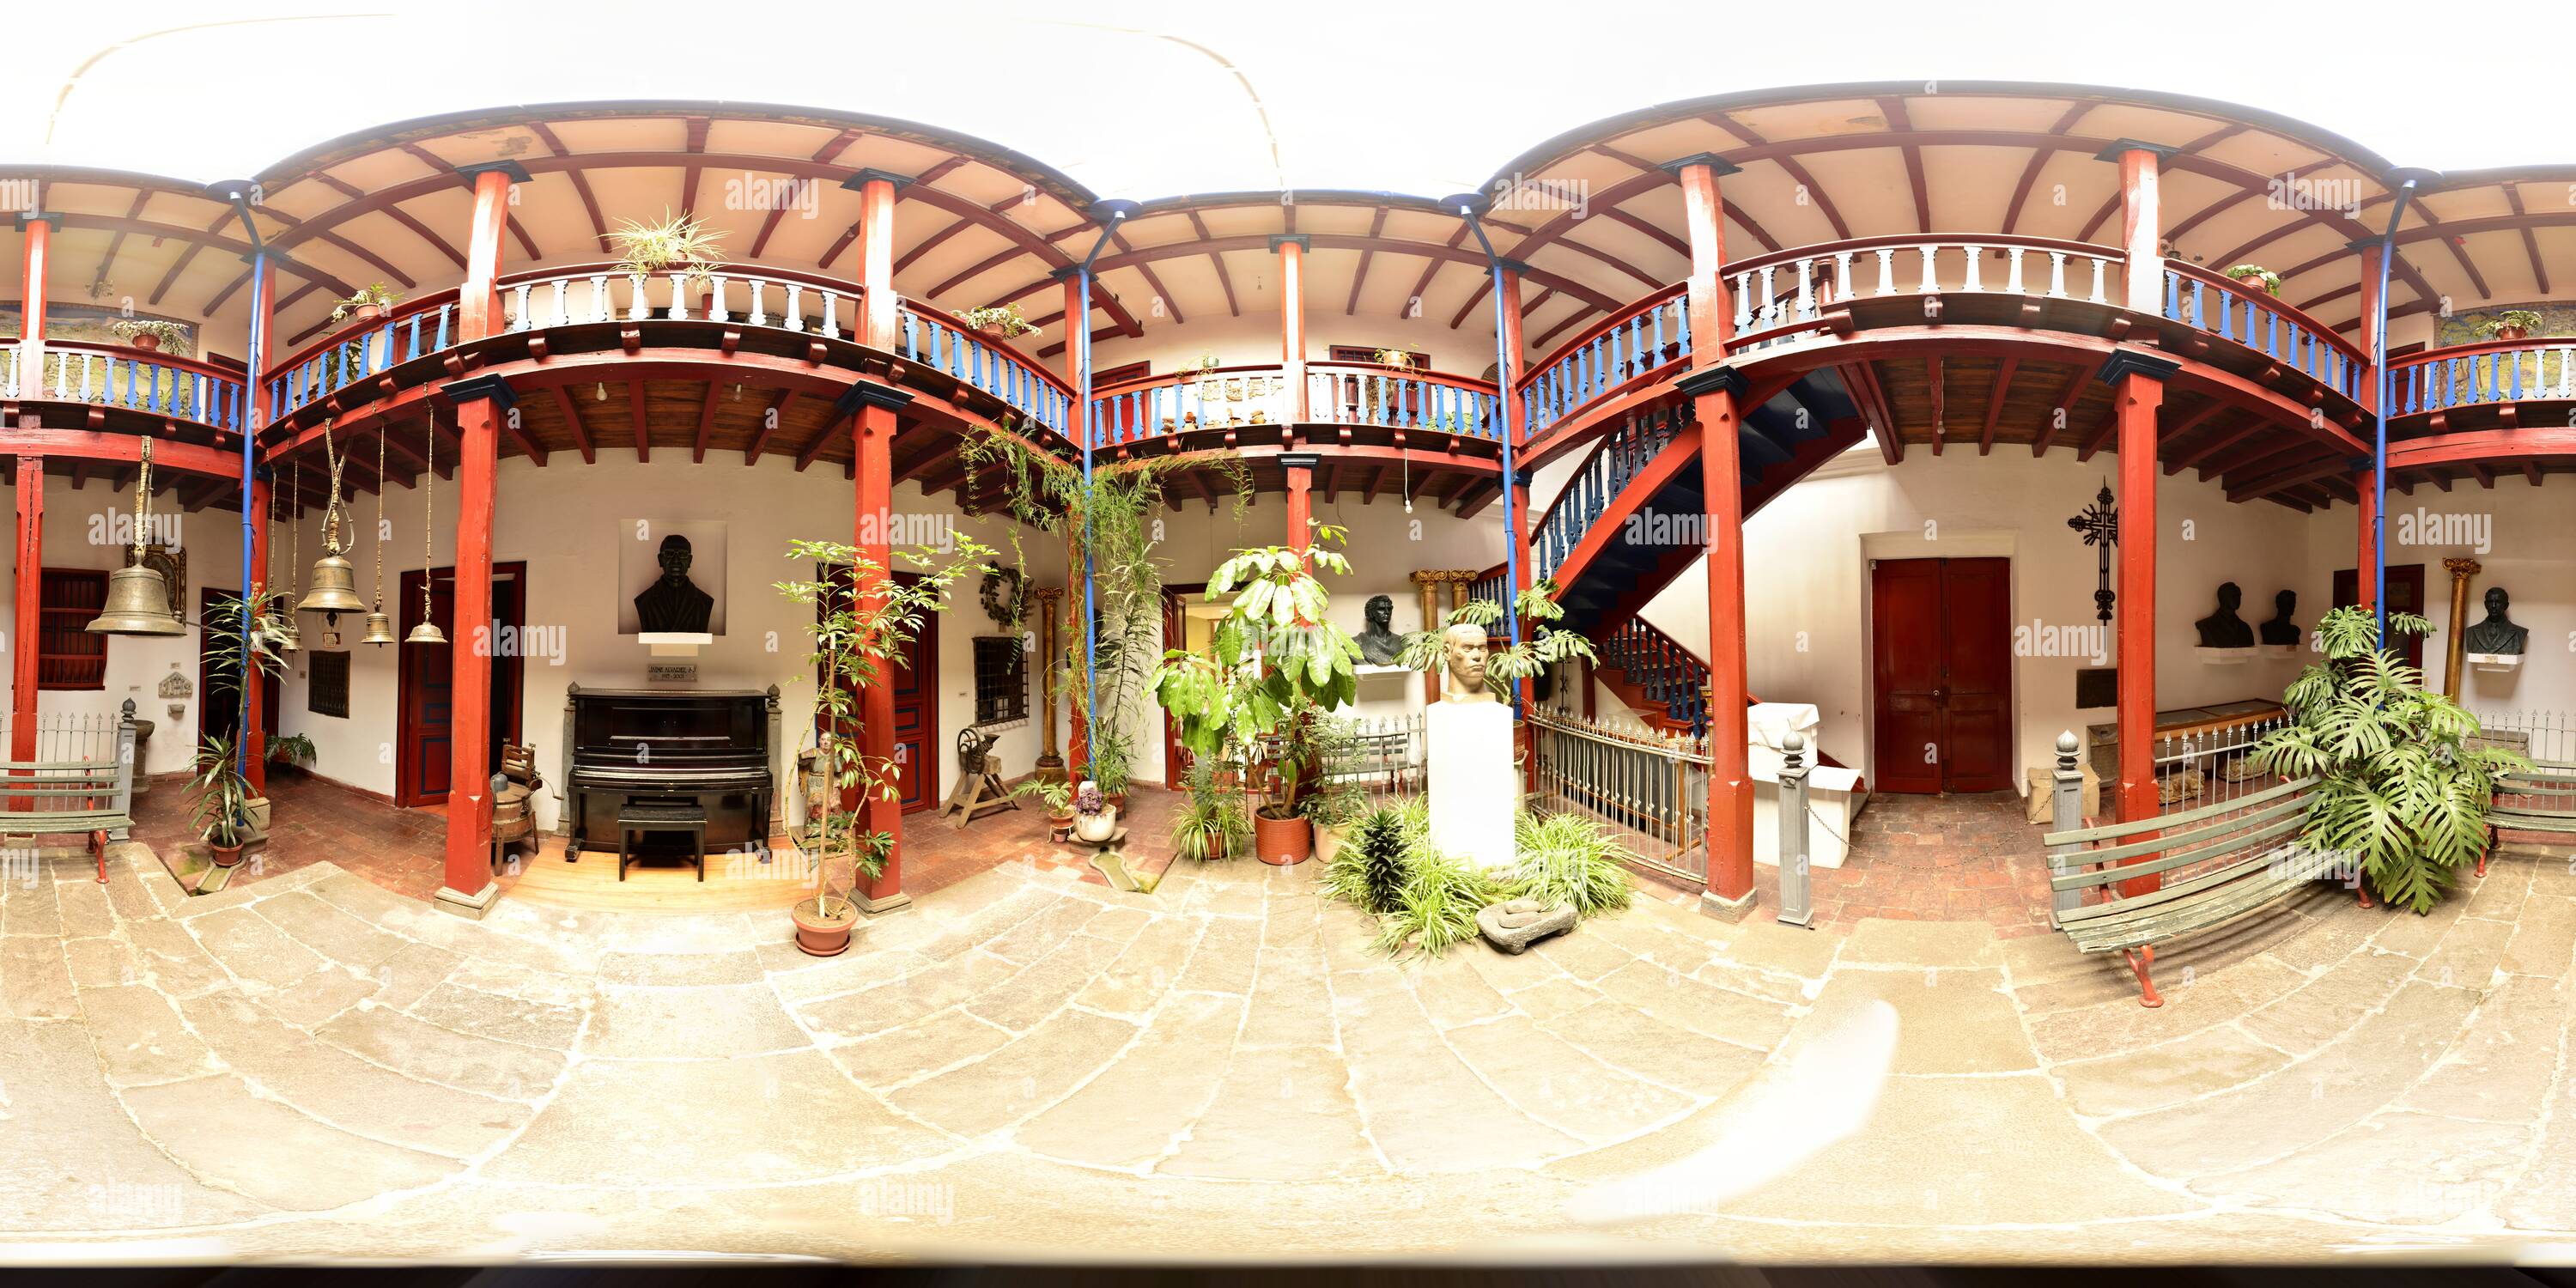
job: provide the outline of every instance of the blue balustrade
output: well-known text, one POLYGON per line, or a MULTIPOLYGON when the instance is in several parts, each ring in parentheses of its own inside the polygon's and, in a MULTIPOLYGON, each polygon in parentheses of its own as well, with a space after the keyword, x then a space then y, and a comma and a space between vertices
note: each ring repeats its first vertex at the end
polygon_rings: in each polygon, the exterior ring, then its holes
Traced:
POLYGON ((1531 552, 1535 576, 1551 577, 1604 515, 1618 495, 1679 432, 1678 413, 1669 409, 1649 415, 1631 415, 1604 435, 1531 530, 1531 552))
POLYGON ((1588 404, 1649 373, 1687 360, 1692 348, 1683 286, 1672 286, 1646 298, 1541 364, 1523 383, 1523 437, 1543 431, 1588 404))
POLYGON ((2508 347, 2476 346, 2476 351, 2461 353, 2436 351, 2391 363, 2390 411, 2393 416, 2441 411, 2464 406, 2535 401, 2576 401, 2576 339, 2562 337, 2511 342, 2508 347))
POLYGON ((46 344, 42 369, 25 390, 15 389, 14 382, 23 378, 11 365, 14 395, 83 402, 191 421, 230 432, 242 432, 248 417, 245 381, 139 350, 114 349, 78 344, 46 344))
POLYGON ((2247 288, 2230 286, 2168 266, 2163 279, 2162 317, 2259 352, 2355 402, 2361 399, 2368 369, 2368 358, 2340 342, 2331 332, 2288 305, 2247 288))
POLYGON ((1023 357, 933 314, 906 306, 900 316, 898 347, 907 360, 927 366, 993 397, 1020 414, 1023 420, 1071 438, 1070 394, 1023 357))

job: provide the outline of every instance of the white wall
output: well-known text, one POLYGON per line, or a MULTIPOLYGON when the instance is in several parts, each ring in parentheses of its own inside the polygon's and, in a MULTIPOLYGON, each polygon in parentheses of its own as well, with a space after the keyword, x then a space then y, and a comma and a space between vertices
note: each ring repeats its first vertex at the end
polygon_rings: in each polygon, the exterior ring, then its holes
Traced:
MULTIPOLYGON (((2081 464, 2068 451, 2037 458, 2017 449, 1980 457, 1971 449, 1937 456, 1916 448, 1892 468, 1866 443, 1800 483, 1753 518, 1746 533, 1749 687, 1764 700, 1810 702, 1820 707, 1823 750, 1858 768, 1870 764, 1869 558, 2005 556, 2012 560, 2012 622, 2019 627, 2095 626, 2096 555, 2066 524, 2117 471, 2114 457, 2081 464)), ((2274 504, 2229 505, 2219 487, 2188 473, 2159 479, 2158 708, 2278 695, 2304 661, 2269 659, 2221 668, 2196 659, 2194 622, 2214 609, 2217 584, 2233 579, 2244 591, 2243 617, 2252 625, 2268 619, 2276 590, 2299 592, 2298 623, 2309 627, 2328 604, 2328 575, 2308 557, 2312 518, 2274 504)), ((2082 655, 2028 655, 2014 659, 2014 761, 2024 767, 2048 764, 2058 732, 2112 720, 2112 709, 2075 707, 2075 673, 2098 662, 2082 655)), ((1704 580, 1696 565, 1645 609, 1647 620, 1695 648, 1708 640, 1704 580)), ((2116 664, 2116 619, 2103 633, 2104 656, 2116 664)), ((2352 511, 2340 511, 2348 535, 2352 511)))
MULTIPOLYGON (((2511 595, 2510 619, 2530 630, 2523 665, 2510 673, 2467 670, 2460 685, 2460 701, 2484 720, 2532 712, 2552 712, 2563 723, 2576 712, 2576 561, 2569 558, 2571 492, 2565 476, 2543 476, 2549 487, 2537 489, 2519 475, 2504 475, 2489 489, 2463 479, 2446 492, 2426 483, 2410 496, 2392 491, 2386 506, 2390 565, 2425 564, 2426 615, 2435 625, 2423 648, 2428 681, 2438 688, 2445 682, 2452 594, 2444 558, 2473 558, 2482 566, 2467 588, 2467 624, 2484 619, 2483 597, 2489 588, 2502 585, 2511 595)), ((2334 567, 2351 566, 2353 515, 2348 508, 2317 517, 2342 556, 2334 567)))
MULTIPOLYGON (((128 698, 135 702, 138 716, 157 725, 146 747, 145 773, 180 773, 191 766, 204 692, 198 673, 199 630, 192 624, 183 635, 164 637, 110 636, 107 640, 108 663, 102 691, 42 691, 37 704, 40 717, 113 715, 128 698), (175 669, 187 681, 190 697, 165 700, 157 695, 161 680, 175 669)), ((45 567, 111 569, 122 566, 130 527, 109 527, 120 516, 130 521, 134 500, 132 489, 113 491, 97 477, 76 490, 66 477, 45 479, 42 559, 45 567)), ((173 494, 166 492, 155 498, 154 530, 173 534, 187 558, 186 620, 196 618, 201 586, 238 589, 240 543, 237 511, 217 507, 179 514, 173 494)), ((15 576, 0 580, 0 654, 8 655, 0 669, 0 688, 14 678, 15 576)), ((10 516, 16 504, 15 486, 0 486, 10 516)), ((155 482, 170 479, 169 471, 158 471, 155 482)))

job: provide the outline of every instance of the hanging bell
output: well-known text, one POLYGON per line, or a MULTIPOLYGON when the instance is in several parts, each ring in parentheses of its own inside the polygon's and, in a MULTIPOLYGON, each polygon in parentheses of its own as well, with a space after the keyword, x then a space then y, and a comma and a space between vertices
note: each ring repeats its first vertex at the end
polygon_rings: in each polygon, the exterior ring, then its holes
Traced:
POLYGON ((279 651, 289 653, 299 651, 301 647, 300 633, 291 616, 277 618, 273 634, 279 651))
POLYGON ((389 616, 379 611, 366 614, 366 627, 362 642, 375 645, 397 642, 391 630, 389 616))
POLYGON ((299 612, 322 612, 336 617, 337 613, 362 611, 367 605, 354 594, 354 569, 352 564, 338 553, 328 553, 314 564, 311 588, 296 607, 299 612))
POLYGON ((405 640, 406 643, 431 645, 446 645, 448 641, 441 630, 431 621, 425 620, 410 630, 405 640))
POLYGON ((102 612, 85 627, 91 633, 143 636, 166 636, 182 634, 186 626, 169 611, 167 586, 159 570, 138 565, 112 570, 102 612))

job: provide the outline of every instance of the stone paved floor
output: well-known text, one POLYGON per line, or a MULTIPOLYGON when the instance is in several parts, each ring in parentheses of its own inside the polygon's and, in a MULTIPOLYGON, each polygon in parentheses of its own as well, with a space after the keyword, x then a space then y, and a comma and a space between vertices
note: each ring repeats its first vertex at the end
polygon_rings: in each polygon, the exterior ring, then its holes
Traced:
POLYGON ((1997 938, 1989 925, 1864 919, 1847 936, 1713 921, 1651 901, 1514 959, 1470 945, 1433 964, 1393 964, 1369 948, 1365 919, 1314 894, 1315 866, 1181 865, 1150 898, 1016 865, 964 879, 865 929, 858 948, 822 963, 796 955, 779 916, 587 914, 503 902, 481 923, 444 915, 325 862, 187 901, 142 846, 120 847, 103 888, 68 851, 0 885, 0 1256, 485 1258, 620 1249, 887 1257, 1283 1257, 1455 1252, 1559 1260, 1632 1254, 1777 1260, 2288 1258, 2342 1251, 2492 1257, 2576 1230, 2576 1112, 2561 1095, 2576 948, 2576 867, 2563 853, 2513 856, 2430 918, 2359 909, 2330 887, 2165 956, 2163 1011, 2138 1008, 2123 970, 2046 937, 1997 938), (1783 1066, 1861 1016, 1893 1014, 1899 1035, 1875 1105, 1852 1133, 1751 1193, 1702 1200, 1690 1177, 1666 1196, 1693 1210, 1602 1231, 1568 1224, 1568 1202, 1706 1150, 1709 1175, 1738 1174, 1858 1101, 1812 1104, 1783 1066))
POLYGON ((1940 795, 1874 794, 1854 822, 1845 863, 1839 868, 1813 870, 1812 893, 1817 924, 1847 930, 1866 918, 1929 921, 1983 921, 2005 938, 2050 934, 2048 875, 2040 828, 2027 822, 2021 796, 2008 792, 1940 795))

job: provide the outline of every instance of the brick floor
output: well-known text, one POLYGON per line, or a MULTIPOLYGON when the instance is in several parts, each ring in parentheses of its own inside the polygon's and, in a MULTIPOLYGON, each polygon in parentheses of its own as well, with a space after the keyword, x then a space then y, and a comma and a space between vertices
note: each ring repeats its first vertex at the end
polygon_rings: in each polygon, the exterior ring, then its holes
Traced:
MULTIPOLYGON (((266 845, 247 859, 230 884, 245 886, 327 860, 389 891, 426 900, 443 884, 444 808, 402 808, 310 774, 271 773, 272 833, 266 845)), ((1044 803, 1029 798, 1019 810, 988 814, 960 830, 928 810, 906 816, 903 889, 919 897, 1003 864, 1025 861, 1041 869, 1068 868, 1090 883, 1106 885, 1085 847, 1049 843, 1044 803)), ((1156 874, 1168 866, 1174 853, 1168 834, 1177 794, 1140 786, 1129 795, 1130 838, 1125 848, 1132 870, 1156 874)), ((181 846, 198 839, 189 817, 184 778, 163 781, 138 802, 134 838, 175 859, 181 846)), ((846 873, 835 875, 835 885, 846 885, 846 873)))

